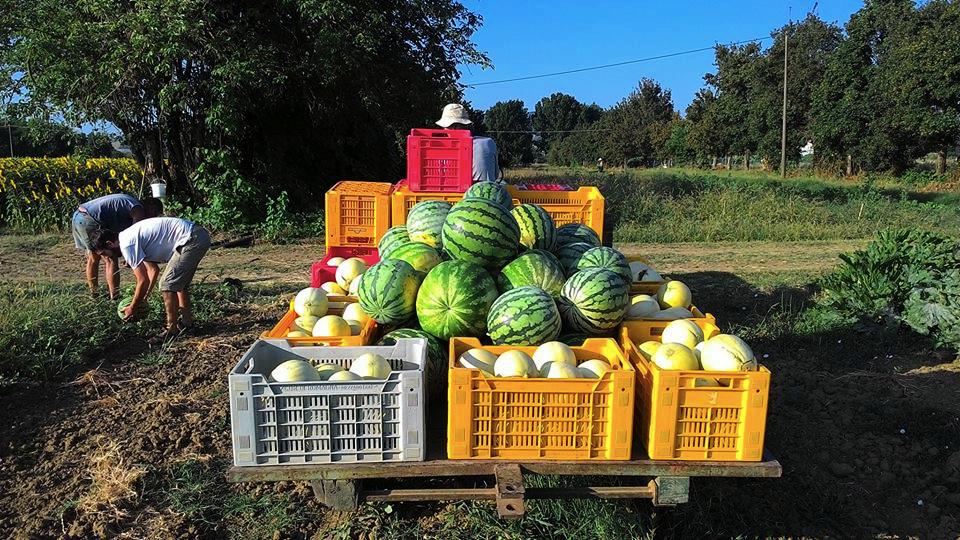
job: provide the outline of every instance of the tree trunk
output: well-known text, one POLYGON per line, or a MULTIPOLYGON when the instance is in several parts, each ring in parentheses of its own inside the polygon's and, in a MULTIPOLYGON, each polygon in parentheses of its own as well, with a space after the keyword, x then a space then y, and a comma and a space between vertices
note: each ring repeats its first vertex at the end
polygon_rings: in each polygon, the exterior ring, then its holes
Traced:
POLYGON ((716 169, 717 165, 718 158, 715 156, 713 156, 712 159, 711 169, 716 169))
POLYGON ((945 148, 937 152, 936 175, 943 175, 946 171, 946 162, 947 158, 945 148))
POLYGON ((732 160, 732 156, 729 156, 729 154, 726 158, 726 168, 727 170, 731 170, 732 160))
POLYGON ((743 160, 745 170, 749 170, 750 168, 750 153, 746 152, 744 156, 744 162, 743 160))
POLYGON ((853 170, 852 154, 847 154, 846 159, 846 176, 852 176, 853 170))

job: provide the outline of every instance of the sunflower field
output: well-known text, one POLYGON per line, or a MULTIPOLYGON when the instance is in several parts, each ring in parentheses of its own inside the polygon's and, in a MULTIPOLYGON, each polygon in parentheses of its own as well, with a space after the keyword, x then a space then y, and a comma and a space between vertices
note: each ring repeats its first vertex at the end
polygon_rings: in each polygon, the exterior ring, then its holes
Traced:
POLYGON ((53 158, 0 158, 0 225, 10 230, 21 232, 31 232, 64 231, 68 229, 73 212, 82 202, 112 193, 125 192, 137 195, 142 183, 143 175, 135 160, 123 158, 110 158, 76 159, 68 157, 53 158))

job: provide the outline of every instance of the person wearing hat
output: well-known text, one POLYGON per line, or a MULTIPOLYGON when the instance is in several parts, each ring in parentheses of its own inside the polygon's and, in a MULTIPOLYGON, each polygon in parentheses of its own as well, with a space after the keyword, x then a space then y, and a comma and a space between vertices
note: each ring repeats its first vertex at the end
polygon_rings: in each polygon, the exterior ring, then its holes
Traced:
MULTIPOLYGON (((472 174, 474 183, 484 181, 499 181, 502 177, 502 172, 499 166, 497 146, 494 140, 488 137, 474 135, 472 139, 473 145, 473 165, 472 174)), ((446 129, 471 130, 472 122, 462 104, 448 104, 443 108, 442 117, 435 124, 446 129)))

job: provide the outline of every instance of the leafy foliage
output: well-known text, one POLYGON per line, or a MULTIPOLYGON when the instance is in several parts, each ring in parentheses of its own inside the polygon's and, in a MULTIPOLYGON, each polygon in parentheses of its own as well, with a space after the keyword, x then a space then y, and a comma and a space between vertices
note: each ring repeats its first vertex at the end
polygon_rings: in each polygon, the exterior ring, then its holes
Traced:
POLYGON ((511 100, 497 103, 484 113, 484 120, 487 130, 491 131, 490 136, 496 140, 500 162, 507 166, 531 162, 533 158, 532 149, 531 121, 530 116, 522 101, 518 100, 511 100))
POLYGON ((843 262, 822 280, 824 298, 823 304, 851 317, 894 325, 902 322, 923 335, 931 335, 939 345, 960 346, 960 243, 944 235, 912 229, 881 231, 866 249, 840 256, 843 262))

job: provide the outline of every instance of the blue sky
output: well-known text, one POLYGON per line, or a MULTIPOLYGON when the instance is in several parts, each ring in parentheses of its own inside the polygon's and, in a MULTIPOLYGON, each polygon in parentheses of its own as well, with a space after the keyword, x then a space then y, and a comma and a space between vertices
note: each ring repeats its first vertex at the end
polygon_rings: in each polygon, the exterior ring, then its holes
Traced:
MULTIPOLYGON (((475 66, 462 66, 461 83, 482 82, 612 63, 767 36, 771 30, 786 23, 791 5, 794 19, 802 18, 814 4, 813 0, 791 1, 738 0, 719 2, 714 1, 500 0, 462 0, 465 6, 484 17, 484 25, 474 36, 474 41, 492 60, 495 69, 482 70, 475 66)), ((499 100, 522 99, 532 113, 536 101, 555 92, 569 93, 581 101, 609 107, 628 94, 642 77, 653 78, 672 91, 675 108, 683 111, 701 86, 703 74, 713 70, 713 52, 707 51, 683 56, 582 73, 470 88, 466 89, 466 96, 476 108, 487 109, 499 100)), ((818 3, 816 13, 825 20, 843 25, 852 13, 864 5, 860 0, 824 0, 818 3)))

